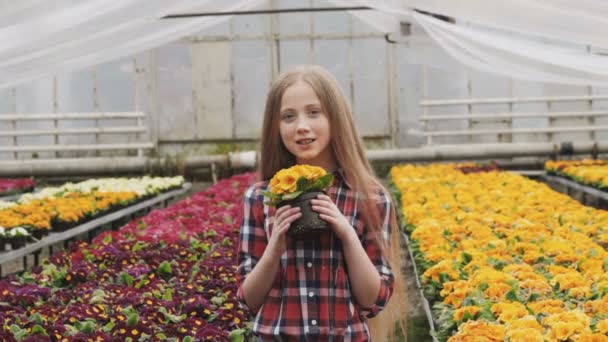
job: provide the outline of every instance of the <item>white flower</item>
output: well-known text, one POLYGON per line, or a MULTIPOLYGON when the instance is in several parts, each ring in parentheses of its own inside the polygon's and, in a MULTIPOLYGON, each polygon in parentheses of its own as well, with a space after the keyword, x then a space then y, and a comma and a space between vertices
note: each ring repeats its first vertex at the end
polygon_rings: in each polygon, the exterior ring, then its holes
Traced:
POLYGON ((6 235, 10 237, 25 236, 30 236, 29 232, 24 228, 22 227, 14 227, 10 229, 9 229, 6 235))
POLYGON ((13 202, 0 201, 0 210, 9 208, 13 206, 17 205, 17 203, 13 202))
POLYGON ((79 183, 67 183, 60 187, 53 187, 45 188, 34 194, 28 194, 22 195, 19 201, 21 203, 27 203, 37 199, 42 199, 56 197, 61 194, 62 196, 67 193, 73 192, 90 193, 94 191, 105 192, 133 192, 141 197, 150 194, 154 194, 179 185, 184 184, 184 179, 182 176, 170 177, 153 177, 145 176, 141 178, 116 178, 94 179, 87 180, 79 183))

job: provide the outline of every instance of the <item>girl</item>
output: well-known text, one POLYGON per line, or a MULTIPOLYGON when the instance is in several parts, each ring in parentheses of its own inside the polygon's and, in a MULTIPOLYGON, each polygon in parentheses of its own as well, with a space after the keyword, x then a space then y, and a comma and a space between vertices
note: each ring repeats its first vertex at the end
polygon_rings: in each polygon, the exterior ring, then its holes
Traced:
MULTIPOLYGON (((238 276, 239 287, 237 296, 241 304, 256 314, 253 330, 264 341, 371 341, 371 336, 366 319, 376 315, 386 306, 395 290, 402 291, 394 282, 401 283, 400 270, 400 249, 394 209, 389 194, 376 179, 365 155, 363 142, 357 133, 350 107, 336 80, 328 71, 318 66, 301 66, 283 73, 272 85, 267 99, 263 127, 259 168, 262 181, 249 188, 245 195, 244 216, 241 228, 238 276), (299 208, 286 206, 276 209, 266 205, 262 191, 267 190, 269 181, 276 172, 296 164, 305 164, 319 166, 334 174, 335 180, 327 195, 320 195, 312 202, 313 208, 331 227, 332 233, 323 235, 317 240, 292 241, 286 233, 292 223, 301 216, 299 208), (394 267, 389 264, 388 259, 392 259, 394 267)), ((377 322, 386 324, 374 331, 375 339, 382 341, 386 339, 386 333, 394 331, 394 316, 377 322)), ((401 315, 404 298, 395 298, 397 310, 397 319, 401 315)))

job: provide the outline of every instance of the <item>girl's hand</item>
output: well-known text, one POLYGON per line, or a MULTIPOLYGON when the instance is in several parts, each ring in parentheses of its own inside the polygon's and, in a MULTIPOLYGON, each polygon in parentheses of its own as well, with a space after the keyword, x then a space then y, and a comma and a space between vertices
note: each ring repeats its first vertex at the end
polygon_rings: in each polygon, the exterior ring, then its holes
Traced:
POLYGON ((293 207, 286 205, 279 208, 275 213, 275 218, 269 242, 267 248, 272 253, 274 258, 280 258, 287 248, 288 237, 286 234, 292 222, 301 217, 300 207, 293 207))
POLYGON ((323 194, 319 194, 316 199, 312 199, 312 209, 320 214, 319 217, 329 223, 333 227, 334 232, 341 241, 343 241, 351 235, 356 233, 355 231, 346 218, 336 206, 329 196, 323 194))

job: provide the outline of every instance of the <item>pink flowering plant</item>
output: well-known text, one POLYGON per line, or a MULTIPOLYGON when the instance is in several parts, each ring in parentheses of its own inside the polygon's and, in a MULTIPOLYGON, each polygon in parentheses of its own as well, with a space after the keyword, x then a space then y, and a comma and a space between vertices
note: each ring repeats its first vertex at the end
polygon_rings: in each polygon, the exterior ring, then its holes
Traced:
POLYGON ((0 178, 0 196, 7 196, 25 192, 30 192, 35 188, 36 184, 35 180, 30 178, 10 179, 4 178, 0 178))

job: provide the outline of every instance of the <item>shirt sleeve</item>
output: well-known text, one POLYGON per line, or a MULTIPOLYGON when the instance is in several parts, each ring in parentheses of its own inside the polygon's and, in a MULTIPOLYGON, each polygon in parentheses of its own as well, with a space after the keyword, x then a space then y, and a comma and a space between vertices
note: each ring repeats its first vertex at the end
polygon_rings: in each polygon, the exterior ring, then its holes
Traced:
POLYGON ((361 316, 371 318, 375 316, 383 310, 392 295, 394 288, 394 275, 389 263, 378 244, 374 234, 380 233, 384 235, 383 240, 385 241, 386 255, 390 250, 391 234, 393 234, 392 229, 392 224, 395 214, 390 196, 383 191, 378 205, 379 213, 379 217, 382 221, 382 229, 377 231, 376 233, 367 231, 364 235, 362 242, 364 249, 375 266, 380 275, 381 279, 380 289, 374 304, 369 307, 359 307, 359 312, 361 316))
POLYGON ((236 296, 241 307, 254 313, 246 304, 244 295, 242 285, 247 276, 253 269, 262 256, 267 244, 267 238, 264 227, 264 218, 263 205, 264 197, 261 193, 261 189, 258 183, 250 187, 245 194, 243 209, 244 213, 240 231, 238 261, 238 266, 236 274, 238 288, 236 296))

